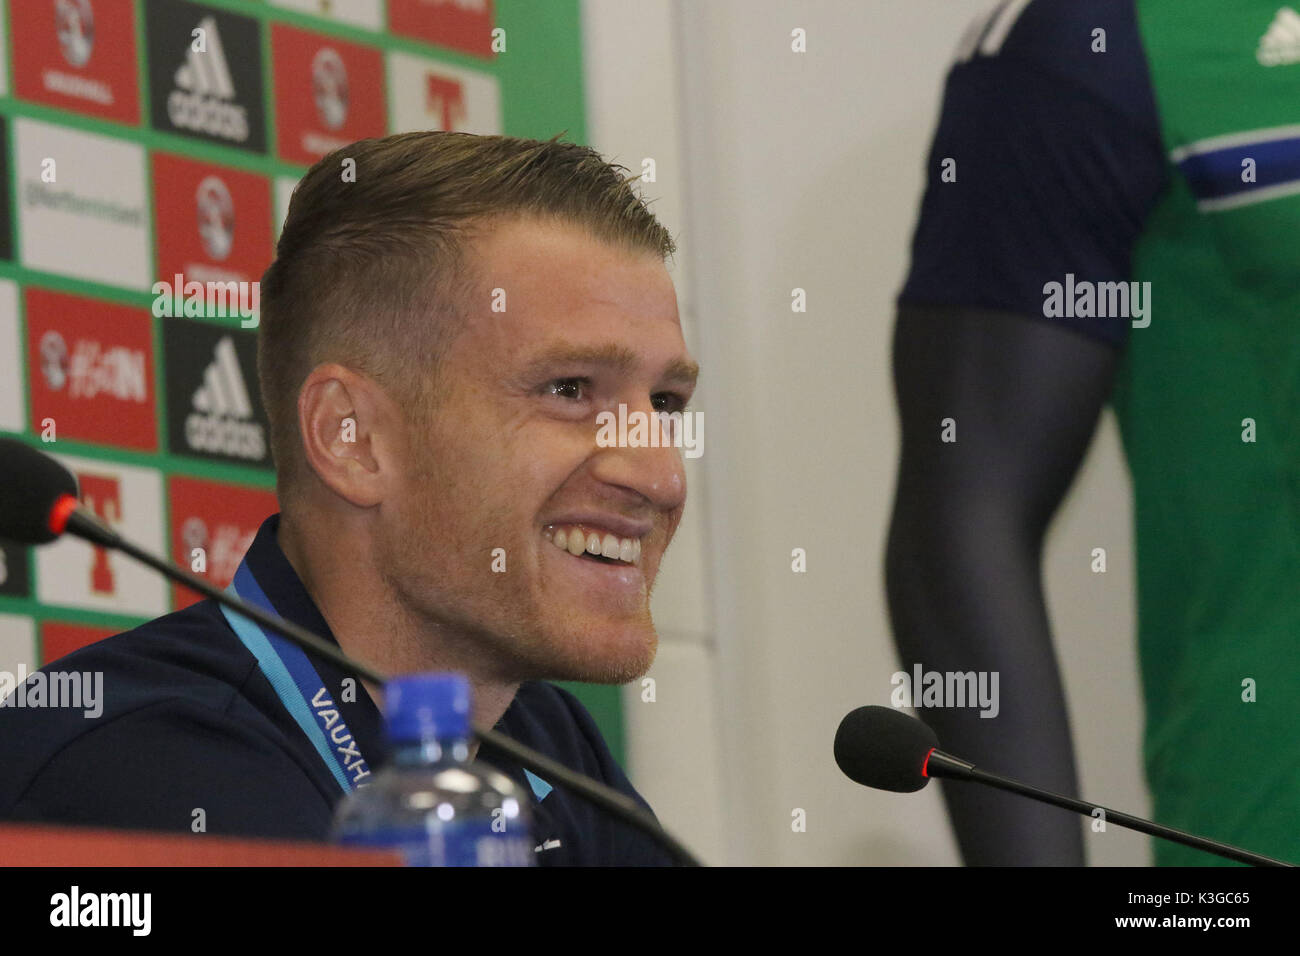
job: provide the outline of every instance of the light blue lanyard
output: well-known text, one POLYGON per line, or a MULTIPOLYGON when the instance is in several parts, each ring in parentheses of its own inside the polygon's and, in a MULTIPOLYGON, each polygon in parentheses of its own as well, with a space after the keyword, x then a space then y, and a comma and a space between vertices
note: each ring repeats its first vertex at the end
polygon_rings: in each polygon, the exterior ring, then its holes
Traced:
MULTIPOLYGON (((344 793, 369 783, 370 770, 340 712, 314 667, 297 645, 222 605, 221 610, 238 637, 258 661, 261 669, 287 710, 310 740, 344 793)), ((244 561, 239 567, 227 591, 274 615, 278 614, 244 561)), ((549 783, 525 768, 524 773, 537 800, 541 802, 553 789, 549 783)))
MULTIPOLYGON (((236 634, 258 661, 262 670, 288 711, 312 743, 343 792, 348 793, 355 787, 369 782, 370 771, 357 742, 344 721, 338 706, 304 652, 297 645, 222 605, 222 611, 236 634)), ((272 614, 278 614, 258 584, 246 562, 241 562, 228 591, 248 602, 272 614)))

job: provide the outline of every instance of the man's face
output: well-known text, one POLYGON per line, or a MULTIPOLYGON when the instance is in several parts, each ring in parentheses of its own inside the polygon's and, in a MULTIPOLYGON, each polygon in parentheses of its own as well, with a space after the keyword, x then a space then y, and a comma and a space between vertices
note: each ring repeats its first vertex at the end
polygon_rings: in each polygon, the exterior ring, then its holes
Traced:
POLYGON ((473 246, 478 284, 468 303, 466 323, 439 365, 439 395, 428 429, 411 434, 410 467, 383 536, 382 571, 421 617, 440 626, 439 639, 475 660, 485 676, 509 679, 547 679, 625 682, 646 673, 658 647, 648 601, 662 556, 680 521, 687 493, 680 449, 671 447, 603 447, 597 441, 597 413, 627 405, 627 414, 680 410, 693 393, 695 372, 683 340, 673 285, 659 257, 605 244, 578 227, 510 219, 491 226, 473 246), (595 534, 600 558, 586 550, 595 534))

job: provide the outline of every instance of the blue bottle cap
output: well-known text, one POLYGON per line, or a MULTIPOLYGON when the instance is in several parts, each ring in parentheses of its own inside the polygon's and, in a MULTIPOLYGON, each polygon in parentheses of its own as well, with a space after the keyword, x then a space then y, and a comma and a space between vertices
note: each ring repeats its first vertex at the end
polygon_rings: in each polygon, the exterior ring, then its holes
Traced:
POLYGON ((470 684, 463 675, 455 673, 421 673, 394 677, 385 686, 385 705, 389 739, 396 743, 411 742, 432 738, 465 738, 469 734, 470 684))

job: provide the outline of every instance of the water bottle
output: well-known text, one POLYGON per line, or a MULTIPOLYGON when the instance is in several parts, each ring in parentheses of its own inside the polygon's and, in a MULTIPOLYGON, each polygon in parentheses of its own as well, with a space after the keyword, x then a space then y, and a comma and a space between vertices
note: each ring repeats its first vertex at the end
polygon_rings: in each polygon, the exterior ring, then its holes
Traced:
POLYGON ((469 763, 470 685, 462 675, 425 673, 394 678, 385 685, 387 727, 392 759, 370 782, 346 795, 334 815, 334 840, 342 845, 399 849, 408 866, 531 866, 537 863, 527 802, 511 779, 479 762, 469 763))

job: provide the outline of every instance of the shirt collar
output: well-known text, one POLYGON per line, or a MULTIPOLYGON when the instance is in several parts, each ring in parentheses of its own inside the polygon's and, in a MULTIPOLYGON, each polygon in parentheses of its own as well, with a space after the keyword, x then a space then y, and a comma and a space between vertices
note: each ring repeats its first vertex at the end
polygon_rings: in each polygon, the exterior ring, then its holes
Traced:
MULTIPOLYGON (((307 648, 295 648, 294 654, 304 655, 311 668, 297 668, 297 677, 291 679, 278 653, 258 639, 257 633, 246 634, 234 619, 232 625, 261 662, 261 669, 283 702, 330 766, 334 756, 310 713, 297 701, 299 695, 313 699, 314 680, 307 687, 301 681, 310 679, 313 668, 324 693, 326 712, 334 715, 326 726, 332 728, 340 717, 342 724, 331 733, 346 732, 355 743, 353 748, 347 735, 334 743, 360 750, 365 764, 355 764, 349 752, 349 770, 360 774, 359 766, 372 771, 388 760, 381 713, 359 679, 307 648)), ((277 513, 263 521, 236 575, 236 581, 245 580, 250 592, 242 595, 251 601, 258 590, 262 592, 253 603, 268 603, 275 614, 305 629, 337 647, 338 642, 277 541, 280 517, 277 513)), ((330 768, 340 782, 339 768, 330 768)))
POLYGON ((277 537, 281 516, 275 513, 263 522, 243 560, 280 616, 300 626, 337 646, 338 642, 298 575, 279 545, 277 537))

